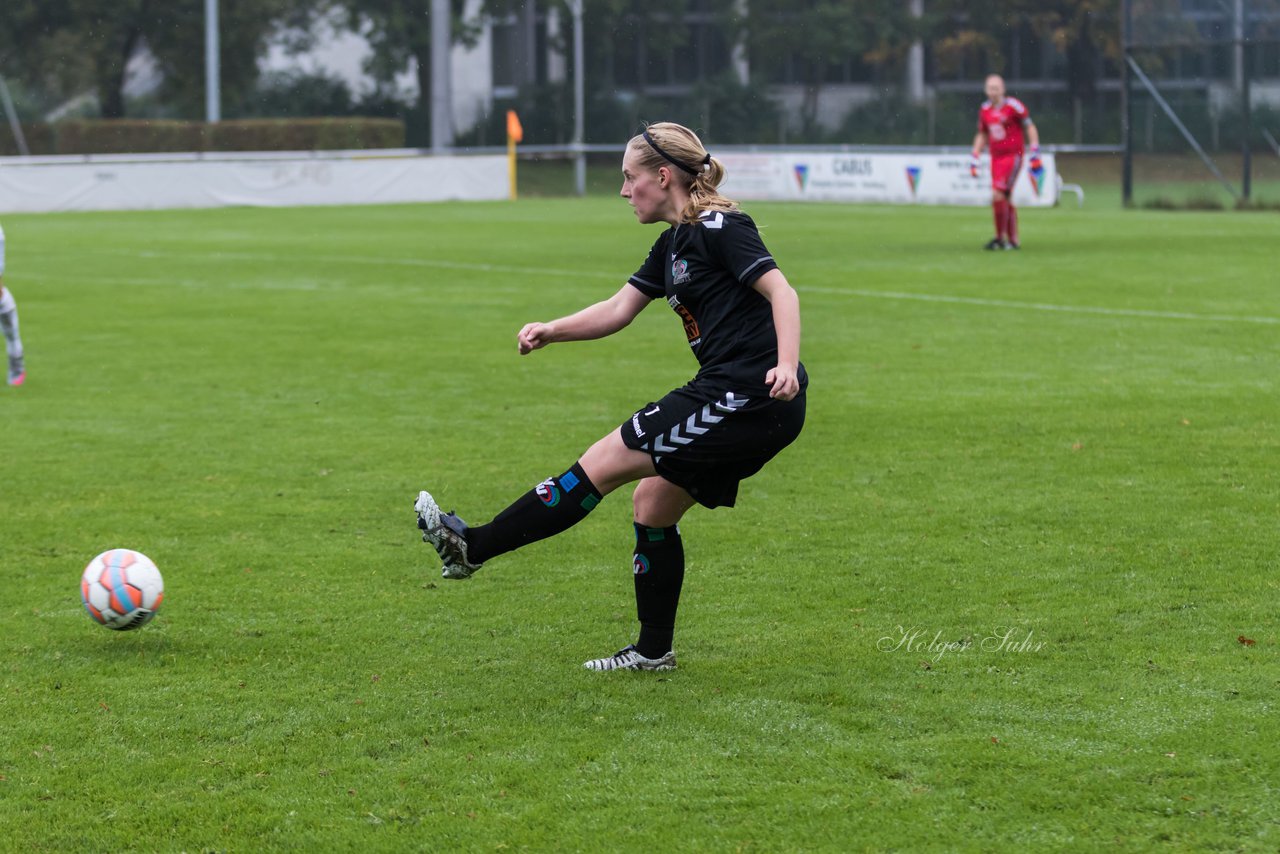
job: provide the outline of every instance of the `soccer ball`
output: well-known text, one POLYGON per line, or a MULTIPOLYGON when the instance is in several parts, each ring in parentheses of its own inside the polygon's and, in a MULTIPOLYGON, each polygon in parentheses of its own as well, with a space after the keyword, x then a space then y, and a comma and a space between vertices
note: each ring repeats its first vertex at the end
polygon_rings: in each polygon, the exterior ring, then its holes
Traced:
POLYGON ((139 552, 127 549, 112 549, 97 555, 85 568, 81 582, 82 601, 91 618, 110 629, 122 631, 140 628, 151 620, 163 599, 163 582, 160 572, 151 560, 139 552))

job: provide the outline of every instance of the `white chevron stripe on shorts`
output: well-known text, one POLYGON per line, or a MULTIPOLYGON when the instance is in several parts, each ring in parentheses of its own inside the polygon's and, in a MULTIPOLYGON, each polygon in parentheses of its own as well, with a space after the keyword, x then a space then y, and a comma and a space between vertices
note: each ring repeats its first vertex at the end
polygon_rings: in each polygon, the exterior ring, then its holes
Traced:
POLYGON ((718 401, 714 405, 718 411, 728 414, 739 409, 747 404, 748 399, 744 398, 739 398, 730 391, 722 401, 718 401))
POLYGON ((678 423, 663 434, 656 435, 650 443, 646 442, 642 448, 655 454, 655 461, 662 459, 659 455, 674 452, 693 443, 698 437, 711 432, 710 428, 722 422, 726 416, 746 406, 750 399, 739 397, 730 391, 721 400, 704 405, 700 411, 696 411, 689 416, 683 424, 678 423), (723 414, 712 414, 714 410, 723 414))

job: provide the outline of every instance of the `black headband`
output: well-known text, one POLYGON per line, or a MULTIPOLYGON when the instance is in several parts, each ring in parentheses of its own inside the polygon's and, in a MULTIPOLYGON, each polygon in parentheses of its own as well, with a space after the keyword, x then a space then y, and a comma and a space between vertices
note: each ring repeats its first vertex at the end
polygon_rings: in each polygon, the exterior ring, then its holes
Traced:
POLYGON ((707 153, 701 163, 702 169, 697 169, 678 159, 659 146, 646 129, 642 135, 647 144, 666 160, 691 176, 698 176, 711 162, 711 154, 707 153))

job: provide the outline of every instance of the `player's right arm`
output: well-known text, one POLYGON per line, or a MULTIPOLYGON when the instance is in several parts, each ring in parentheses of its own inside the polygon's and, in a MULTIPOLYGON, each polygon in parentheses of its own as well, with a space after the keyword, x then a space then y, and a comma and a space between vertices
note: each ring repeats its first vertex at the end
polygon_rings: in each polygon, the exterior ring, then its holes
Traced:
POLYGON ((980 156, 986 145, 986 129, 980 127, 976 133, 972 145, 972 153, 975 157, 980 156))
POLYGON ((979 125, 972 143, 971 154, 970 172, 972 177, 977 177, 979 171, 981 154, 987 140, 987 133, 985 128, 979 121, 979 125))
POLYGON ((599 339, 615 333, 626 327, 653 299, 628 283, 609 299, 596 303, 568 316, 548 322, 534 322, 525 325, 518 334, 518 348, 520 355, 524 355, 553 343, 599 339))

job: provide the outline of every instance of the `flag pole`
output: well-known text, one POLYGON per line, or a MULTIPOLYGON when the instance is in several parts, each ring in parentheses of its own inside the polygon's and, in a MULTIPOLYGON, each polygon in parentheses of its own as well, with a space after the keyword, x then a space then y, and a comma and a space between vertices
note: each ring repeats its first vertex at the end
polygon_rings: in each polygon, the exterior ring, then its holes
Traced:
POLYGON ((509 188, 509 199, 513 201, 517 200, 518 196, 516 142, 513 136, 508 135, 508 166, 509 188))
POLYGON ((522 127, 517 114, 514 110, 507 110, 507 143, 509 187, 509 198, 513 201, 517 200, 518 196, 517 167, 517 144, 522 140, 523 134, 522 127))

